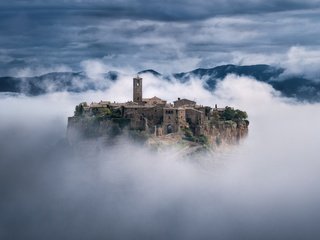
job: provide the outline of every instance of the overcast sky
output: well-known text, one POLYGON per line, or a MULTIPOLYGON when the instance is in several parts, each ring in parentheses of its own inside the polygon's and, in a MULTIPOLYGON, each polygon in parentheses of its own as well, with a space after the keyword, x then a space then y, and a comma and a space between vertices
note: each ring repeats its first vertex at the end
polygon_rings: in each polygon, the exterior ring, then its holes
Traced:
MULTIPOLYGON (((128 67, 137 70, 150 68, 167 73, 192 70, 197 67, 213 67, 217 65, 229 63, 246 65, 260 63, 285 65, 298 57, 306 58, 314 52, 319 53, 320 40, 319 36, 320 0, 299 1, 291 0, 272 0, 268 1, 252 0, 183 1, 123 0, 70 0, 50 0, 46 1, 30 0, 0 1, 0 75, 13 74, 18 70, 26 68, 56 70, 81 70, 81 62, 92 59, 98 59, 111 67, 128 67)), ((318 57, 310 59, 317 65, 320 61, 318 57)))

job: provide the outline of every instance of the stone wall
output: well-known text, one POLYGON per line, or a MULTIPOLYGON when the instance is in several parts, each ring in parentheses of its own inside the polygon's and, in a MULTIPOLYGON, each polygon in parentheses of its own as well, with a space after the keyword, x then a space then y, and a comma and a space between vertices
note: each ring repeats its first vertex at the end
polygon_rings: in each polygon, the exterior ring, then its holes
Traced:
POLYGON ((186 118, 186 112, 184 108, 164 108, 163 111, 163 130, 164 134, 179 132, 181 128, 187 127, 186 118))
POLYGON ((148 130, 148 132, 153 132, 154 126, 161 125, 163 118, 163 114, 162 107, 158 106, 149 107, 137 106, 135 107, 124 107, 123 110, 123 117, 131 120, 130 124, 130 128, 132 129, 141 130, 148 130))

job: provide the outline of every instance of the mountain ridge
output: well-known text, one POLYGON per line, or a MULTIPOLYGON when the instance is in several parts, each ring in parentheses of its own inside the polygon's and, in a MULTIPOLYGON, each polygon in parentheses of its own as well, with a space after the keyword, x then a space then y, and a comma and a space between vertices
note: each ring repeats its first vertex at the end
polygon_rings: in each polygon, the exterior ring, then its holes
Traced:
MULTIPOLYGON (((170 75, 164 75, 152 69, 143 70, 137 73, 141 75, 150 74, 165 81, 169 81, 175 79, 181 82, 187 82, 193 77, 201 79, 205 88, 211 91, 214 90, 218 81, 224 79, 227 75, 232 74, 243 76, 253 77, 258 81, 264 82, 270 85, 276 90, 280 91, 283 96, 294 98, 300 101, 316 102, 320 102, 320 82, 308 79, 301 75, 285 76, 285 69, 264 64, 240 66, 238 65, 228 64, 209 68, 198 68, 188 72, 174 73, 170 75)), ((32 96, 35 96, 51 92, 67 91, 70 92, 84 92, 90 90, 104 90, 109 87, 110 82, 116 81, 121 73, 114 71, 110 71, 102 75, 98 81, 87 76, 85 72, 53 72, 38 76, 21 78, 8 76, 4 77, 0 77, 0 92, 20 93, 32 96)))

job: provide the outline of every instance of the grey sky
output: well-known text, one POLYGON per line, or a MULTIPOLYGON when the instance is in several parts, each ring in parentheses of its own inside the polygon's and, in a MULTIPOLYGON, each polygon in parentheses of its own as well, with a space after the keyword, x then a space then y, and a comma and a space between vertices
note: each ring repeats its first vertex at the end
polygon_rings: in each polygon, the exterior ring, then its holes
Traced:
POLYGON ((62 69, 81 70, 81 62, 90 59, 97 59, 111 67, 128 67, 138 70, 153 68, 159 71, 166 72, 186 71, 198 67, 211 67, 225 63, 244 64, 264 63, 285 65, 291 62, 290 52, 297 47, 307 56, 314 51, 319 51, 320 42, 319 37, 320 1, 249 1, 222 0, 216 1, 133 1, 126 0, 110 1, 97 0, 93 1, 65 1, 61 0, 51 1, 25 1, 15 0, 0 3, 0 75, 13 74, 21 69, 28 68, 34 68, 51 69, 57 66, 63 66, 62 69))

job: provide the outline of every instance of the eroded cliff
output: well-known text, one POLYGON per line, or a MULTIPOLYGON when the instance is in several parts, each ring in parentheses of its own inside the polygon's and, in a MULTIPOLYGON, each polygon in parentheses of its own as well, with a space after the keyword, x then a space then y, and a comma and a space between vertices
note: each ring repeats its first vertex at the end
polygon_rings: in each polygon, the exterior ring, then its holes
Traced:
POLYGON ((67 132, 68 138, 71 143, 76 143, 80 141, 91 139, 102 139, 107 144, 121 137, 125 137, 130 139, 152 147, 153 148, 162 148, 168 146, 181 146, 186 148, 200 149, 200 148, 213 150, 225 147, 239 144, 239 142, 247 136, 248 132, 249 120, 238 119, 230 120, 223 119, 224 113, 217 114, 216 118, 212 119, 202 126, 201 134, 196 135, 192 128, 185 127, 180 129, 178 132, 166 134, 161 134, 155 129, 147 128, 143 130, 135 129, 130 128, 130 119, 123 118, 121 115, 108 111, 107 113, 95 115, 81 114, 83 115, 76 115, 68 118, 68 128, 67 132))

